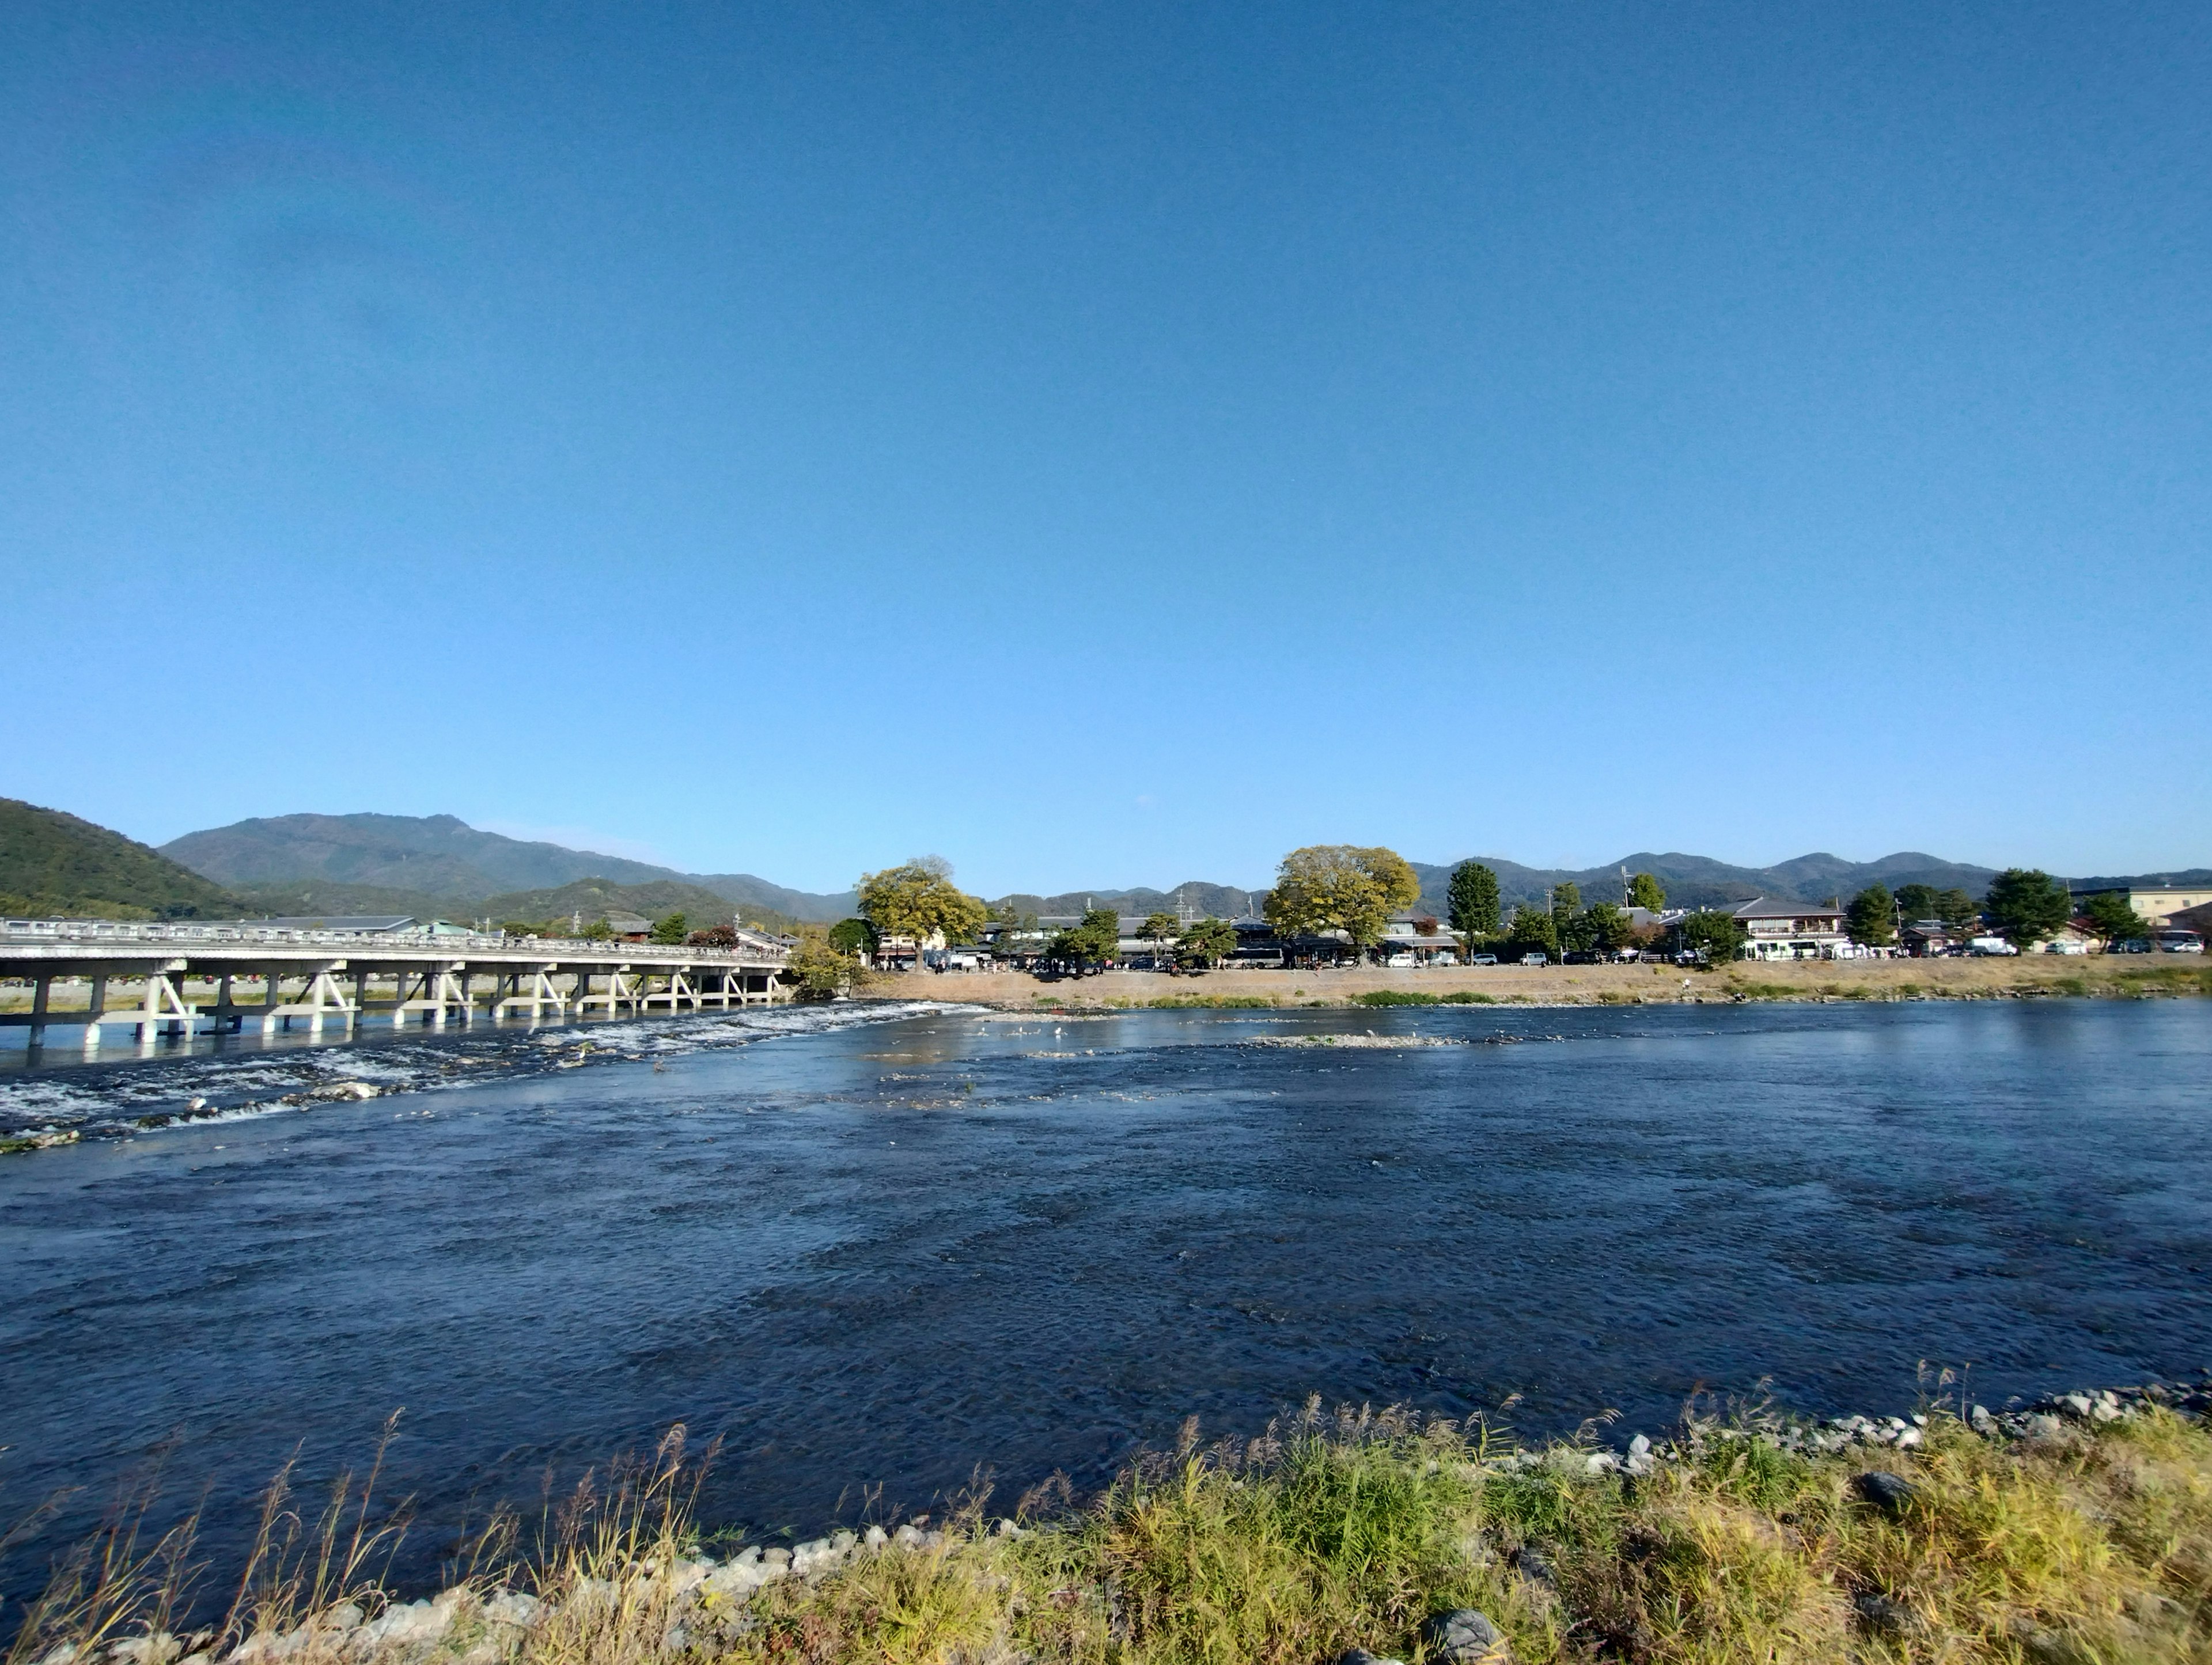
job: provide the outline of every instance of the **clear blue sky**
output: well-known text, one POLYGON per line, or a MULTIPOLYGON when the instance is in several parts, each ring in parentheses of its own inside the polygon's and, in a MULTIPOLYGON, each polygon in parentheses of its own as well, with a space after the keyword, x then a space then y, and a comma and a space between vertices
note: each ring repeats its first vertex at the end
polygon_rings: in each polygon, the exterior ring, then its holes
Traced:
POLYGON ((2211 862, 2212 14, 2201 6, 550 6, 15 4, 0 13, 0 550, 6 557, 6 794, 66 807, 152 842, 251 814, 421 812, 822 890, 915 852, 941 851, 977 890, 1264 879, 1285 848, 1325 840, 1581 865, 1652 847, 1762 863, 1820 848, 1863 859, 1902 848, 2078 873, 2211 862))

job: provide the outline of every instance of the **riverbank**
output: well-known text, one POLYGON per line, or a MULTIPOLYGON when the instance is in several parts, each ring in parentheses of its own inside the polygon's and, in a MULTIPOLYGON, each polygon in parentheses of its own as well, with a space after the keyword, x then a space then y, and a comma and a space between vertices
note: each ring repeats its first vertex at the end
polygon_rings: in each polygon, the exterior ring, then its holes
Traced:
POLYGON ((1045 1488, 1002 1512, 982 1488, 948 1509, 791 1546, 718 1543, 692 1516, 698 1473, 672 1440, 653 1465, 614 1472, 599 1493, 548 1513, 538 1555, 520 1554, 520 1522, 507 1517, 459 1548, 465 1574, 434 1597, 400 1603, 369 1572, 394 1528, 367 1496, 345 1490, 317 1526, 272 1524, 226 1613, 185 1631, 187 1539, 127 1545, 120 1524, 26 1614, 9 1660, 144 1665, 368 1665, 742 1662, 1246 1662, 1291 1665, 1387 1656, 1422 1665, 1529 1665, 1605 1657, 1637 1662, 1918 1659, 2039 1665, 2203 1660, 2212 1653, 2212 1383, 2137 1389, 2068 1395, 1997 1413, 1950 1395, 1910 1416, 1801 1422, 1760 1406, 1685 1417, 1667 1436, 1522 1448, 1496 1427, 1309 1407, 1250 1443, 1205 1445, 1194 1422, 1177 1449, 1140 1457, 1084 1504, 1045 1488))
POLYGON ((863 999, 937 1000, 1025 1011, 1060 1004, 1075 1009, 1340 1006, 1386 1003, 1390 996, 1430 997, 1472 1004, 1561 1006, 2008 998, 2150 998, 2212 994, 2212 964, 2194 957, 2023 956, 2015 957, 1849 962, 1740 963, 1709 971, 1654 965, 1455 967, 1413 969, 1371 967, 1316 971, 1229 970, 1188 975, 1115 970, 1088 976, 1047 979, 1020 972, 906 973, 884 976, 863 999))

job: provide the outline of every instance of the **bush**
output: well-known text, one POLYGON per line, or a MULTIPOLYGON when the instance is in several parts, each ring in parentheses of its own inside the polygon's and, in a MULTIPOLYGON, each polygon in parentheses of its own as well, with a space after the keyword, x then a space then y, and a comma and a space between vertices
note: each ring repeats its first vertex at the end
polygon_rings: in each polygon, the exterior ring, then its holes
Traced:
POLYGON ((1388 989, 1365 993, 1354 997, 1352 1003, 1364 1007, 1429 1006, 1442 1004, 1441 997, 1430 993, 1388 989))

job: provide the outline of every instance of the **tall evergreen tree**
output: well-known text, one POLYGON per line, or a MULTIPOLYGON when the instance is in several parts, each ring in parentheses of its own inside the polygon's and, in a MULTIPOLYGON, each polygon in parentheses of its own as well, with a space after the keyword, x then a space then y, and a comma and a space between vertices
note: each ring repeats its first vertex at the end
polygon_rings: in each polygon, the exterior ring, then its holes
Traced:
POLYGON ((1448 896, 1449 921, 1454 930, 1467 939, 1492 935, 1498 930, 1501 921, 1501 906, 1498 884, 1495 872, 1485 865, 1470 860, 1459 862, 1451 872, 1448 896))
POLYGON ((1852 941, 1866 946, 1888 946, 1895 942, 1895 899, 1885 885, 1877 881, 1854 896, 1846 915, 1852 941))

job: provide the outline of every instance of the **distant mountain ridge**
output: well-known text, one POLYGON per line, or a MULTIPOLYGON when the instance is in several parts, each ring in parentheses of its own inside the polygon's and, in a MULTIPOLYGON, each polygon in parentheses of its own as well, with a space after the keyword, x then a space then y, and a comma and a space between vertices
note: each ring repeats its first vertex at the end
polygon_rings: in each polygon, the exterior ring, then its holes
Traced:
MULTIPOLYGON (((739 908, 824 923, 849 915, 858 904, 854 892, 806 893, 746 873, 690 874, 633 860, 478 830, 449 814, 420 817, 366 813, 257 817, 173 839, 159 854, 270 912, 409 912, 537 918, 600 904, 705 914, 710 897, 739 908)), ((1543 902, 1559 884, 1576 884, 1586 902, 1620 898, 1622 872, 1654 873, 1674 905, 1708 906, 1757 897, 1810 902, 1848 897, 1877 880, 1893 889, 1913 882, 1982 895, 1996 870, 1906 851, 1862 863, 1819 851, 1758 868, 1685 853, 1641 851, 1594 868, 1537 869, 1498 857, 1479 857, 1498 874, 1504 904, 1543 902)), ((1256 904, 1265 891, 1195 880, 1166 890, 1142 886, 1001 896, 993 904, 1045 915, 1080 914, 1087 907, 1109 907, 1126 915, 1180 910, 1229 916, 1256 904)), ((1451 863, 1415 863, 1422 909, 1444 915, 1451 863)), ((2212 872, 2198 867, 2145 877, 2152 883, 2207 884, 2212 872)), ((2146 882, 2142 878, 2071 881, 2079 888, 2146 882)))
MULTIPOLYGON (((800 921, 833 921, 852 912, 854 893, 807 894, 743 872, 696 876, 646 862, 477 829, 453 816, 410 817, 369 813, 332 815, 305 813, 247 820, 184 835, 161 848, 162 855, 256 902, 299 903, 313 912, 501 913, 522 917, 547 894, 589 880, 624 888, 680 886, 689 894, 674 905, 702 913, 702 897, 800 921)), ((653 906, 649 898, 617 898, 627 908, 653 906)), ((301 911, 290 904, 270 911, 301 911)))
POLYGON ((63 811, 0 798, 0 911, 21 916, 201 918, 238 913, 241 904, 216 883, 123 835, 63 811))

